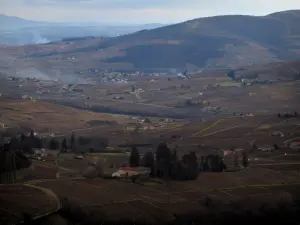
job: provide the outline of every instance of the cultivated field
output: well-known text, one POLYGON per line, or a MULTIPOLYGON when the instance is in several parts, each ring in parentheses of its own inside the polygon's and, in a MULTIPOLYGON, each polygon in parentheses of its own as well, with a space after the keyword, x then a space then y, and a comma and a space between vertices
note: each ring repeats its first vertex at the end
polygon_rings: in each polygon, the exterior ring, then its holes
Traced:
MULTIPOLYGON (((243 148, 248 152, 253 144, 262 145, 272 145, 276 143, 280 148, 274 152, 249 152, 250 165, 247 169, 234 172, 210 173, 201 173, 196 181, 164 181, 160 184, 155 182, 133 183, 129 180, 102 179, 94 168, 100 168, 109 173, 115 172, 121 166, 128 163, 129 157, 126 153, 117 153, 113 150, 109 153, 89 153, 84 156, 86 160, 78 160, 73 157, 78 154, 69 153, 45 157, 45 161, 34 161, 31 167, 18 173, 18 183, 26 183, 52 191, 62 200, 78 206, 85 211, 105 215, 108 220, 113 219, 129 218, 135 221, 146 220, 155 222, 172 220, 175 214, 185 213, 203 209, 203 204, 210 199, 214 204, 225 203, 246 198, 252 200, 248 207, 257 207, 258 202, 273 202, 282 199, 298 199, 299 195, 300 176, 299 151, 285 147, 285 143, 299 137, 299 118, 284 119, 273 115, 266 116, 262 115, 253 117, 227 116, 206 119, 202 121, 167 121, 163 127, 152 130, 144 130, 130 131, 124 130, 124 125, 117 126, 106 132, 101 132, 101 137, 108 137, 114 141, 115 150, 119 150, 116 143, 152 143, 152 146, 138 148, 141 154, 147 151, 155 151, 158 142, 166 142, 171 149, 177 148, 179 157, 187 151, 195 151, 198 156, 209 154, 216 148, 243 148), (284 137, 271 136, 272 131, 280 131, 284 133, 284 137), (85 178, 86 171, 90 171, 92 179, 85 178)), ((160 119, 153 119, 153 123, 159 123, 160 119)), ((45 211, 48 207, 40 207, 45 211)))
POLYGON ((57 199, 54 198, 48 190, 44 190, 34 186, 23 185, 19 184, 20 185, 0 185, 0 224, 15 224, 23 220, 23 213, 27 213, 31 216, 39 215, 57 210, 57 199))
POLYGON ((122 124, 129 121, 129 117, 123 116, 115 116, 111 114, 90 112, 88 111, 76 109, 45 102, 25 100, 20 100, 0 97, 0 122, 5 124, 9 128, 22 128, 33 129, 37 132, 42 133, 55 133, 64 134, 88 130, 93 130, 106 125, 105 122, 108 121, 122 124), (92 125, 98 121, 100 125, 94 126, 92 125), (105 124, 101 124, 102 121, 105 124))
POLYGON ((229 202, 247 197, 256 200, 260 199, 263 201, 274 202, 280 199, 280 196, 284 196, 285 192, 289 193, 289 196, 299 197, 299 189, 300 177, 296 177, 290 178, 280 174, 275 171, 258 168, 252 168, 247 170, 233 173, 204 173, 200 175, 197 181, 179 182, 170 181, 165 185, 142 185, 124 181, 108 180, 74 180, 48 181, 36 183, 36 185, 52 190, 60 197, 64 199, 67 198, 70 202, 79 206, 84 210, 104 213, 109 219, 120 219, 125 218, 140 221, 146 218, 152 221, 166 221, 174 218, 174 214, 179 213, 187 213, 193 211, 201 210, 203 202, 208 198, 212 199, 212 202, 229 202))

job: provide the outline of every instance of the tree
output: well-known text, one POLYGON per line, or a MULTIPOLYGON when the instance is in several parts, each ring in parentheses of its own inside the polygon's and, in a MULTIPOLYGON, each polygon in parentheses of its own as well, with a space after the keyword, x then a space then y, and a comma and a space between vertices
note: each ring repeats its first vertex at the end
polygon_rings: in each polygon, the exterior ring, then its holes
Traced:
POLYGON ((133 147, 131 151, 130 160, 129 158, 129 163, 131 167, 138 167, 139 165, 140 155, 136 147, 133 147))
POLYGON ((243 151, 243 165, 245 169, 249 164, 248 156, 247 152, 243 151))
POLYGON ((91 145, 89 144, 91 144, 93 140, 91 138, 87 137, 79 136, 78 140, 78 144, 81 146, 91 145))
POLYGON ((147 167, 152 168, 154 163, 154 157, 152 152, 148 152, 144 155, 143 160, 144 166, 147 167))
POLYGON ((171 151, 167 146, 165 143, 160 143, 156 151, 156 157, 157 161, 162 161, 166 163, 170 164, 171 160, 171 151))
POLYGON ((233 163, 234 168, 237 168, 239 164, 238 163, 238 156, 236 152, 234 152, 233 163))
POLYGON ((160 176, 168 177, 170 172, 171 164, 172 160, 171 151, 167 146, 165 143, 160 143, 156 151, 156 158, 157 164, 156 173, 159 177, 160 176))
POLYGON ((76 139, 74 133, 72 133, 70 141, 70 148, 71 150, 75 150, 75 145, 76 139))
POLYGON ((67 143, 67 141, 65 137, 62 141, 61 146, 61 147, 64 153, 65 152, 66 152, 68 148, 67 143))
POLYGON ((176 149, 172 151, 171 157, 172 159, 171 158, 172 162, 174 162, 178 160, 177 154, 177 150, 176 149))
POLYGON ((49 147, 49 149, 53 150, 57 150, 59 145, 57 141, 53 138, 50 140, 49 147))
POLYGON ((235 80, 235 71, 231 70, 232 71, 229 71, 226 75, 233 80, 235 80))
POLYGON ((22 132, 20 140, 20 150, 21 150, 26 153, 31 153, 32 151, 32 145, 31 145, 29 137, 26 137, 22 132))

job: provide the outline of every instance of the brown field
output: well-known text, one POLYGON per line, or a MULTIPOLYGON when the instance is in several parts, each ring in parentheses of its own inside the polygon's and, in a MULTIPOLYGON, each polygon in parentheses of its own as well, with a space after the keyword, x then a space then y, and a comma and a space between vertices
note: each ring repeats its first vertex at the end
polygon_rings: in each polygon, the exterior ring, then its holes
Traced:
MULTIPOLYGON (((33 185, 51 190, 61 199, 66 199, 70 202, 80 207, 85 211, 104 214, 108 220, 125 218, 137 221, 147 219, 154 222, 163 221, 168 221, 174 218, 174 214, 186 213, 203 209, 203 202, 210 198, 216 205, 218 202, 227 203, 248 197, 251 201, 247 207, 257 207, 258 203, 263 201, 274 202, 282 198, 300 198, 298 190, 300 182, 298 159, 299 153, 283 148, 275 152, 253 152, 249 154, 250 158, 258 158, 247 169, 235 172, 211 173, 201 173, 196 181, 165 181, 165 185, 147 185, 135 184, 130 181, 105 179, 99 178, 93 180, 81 178, 81 173, 87 166, 87 162, 92 161, 100 162, 107 169, 112 163, 119 164, 128 162, 128 156, 114 153, 107 154, 97 153, 85 156, 86 160, 80 161, 74 159, 74 154, 70 153, 53 156, 50 161, 56 160, 57 165, 46 162, 34 162, 32 168, 19 172, 28 175, 19 182, 27 182, 33 185), (58 171, 61 175, 59 180, 55 177, 58 171), (74 174, 74 178, 70 178, 70 174, 74 174), (284 153, 288 153, 284 159, 284 153), (291 160, 294 164, 288 164, 291 160)), ((214 118, 203 122, 169 123, 166 130, 170 130, 166 138, 170 146, 175 143, 179 144, 179 156, 186 145, 190 151, 193 144, 208 144, 206 150, 196 146, 197 154, 207 154, 211 148, 217 146, 224 147, 234 144, 238 147, 255 140, 266 140, 265 144, 272 144, 277 137, 270 137, 268 133, 263 136, 256 129, 246 130, 247 136, 231 139, 234 133, 224 132, 221 139, 213 135, 205 137, 192 136, 193 133, 203 130, 215 123, 220 118, 214 118), (171 138, 171 134, 182 134, 183 139, 171 138)), ((269 117, 260 116, 255 118, 251 117, 249 121, 256 127, 271 123, 279 129, 287 129, 297 123, 297 119, 290 120, 289 123, 282 123, 269 117)), ((150 142, 165 132, 163 130, 139 133, 144 140, 150 142)), ((249 118, 232 118, 233 123, 238 124, 249 118)), ((293 135, 288 135, 277 142, 282 145, 283 142, 294 137, 293 135)), ((231 123, 220 124, 213 128, 223 129, 231 123)), ((132 140, 136 140, 137 136, 128 135, 132 140)), ((41 204, 44 210, 49 208, 41 204)), ((13 195, 10 201, 15 202, 13 195)), ((156 146, 152 146, 154 152, 156 146)), ((115 133, 121 132, 116 129, 115 133)))
POLYGON ((0 224, 13 224, 18 222, 23 219, 22 213, 26 212, 33 216, 48 212, 56 209, 56 203, 52 196, 48 196, 42 191, 32 187, 21 185, 0 185, 0 212, 5 214, 5 217, 0 217, 0 224))
MULTIPOLYGON (((91 211, 105 214, 110 219, 116 219, 129 218, 135 221, 139 221, 147 218, 151 221, 167 221, 173 218, 174 214, 196 211, 202 208, 202 203, 205 199, 210 198, 215 201, 227 202, 240 199, 247 197, 254 200, 260 199, 270 201, 278 198, 286 193, 296 197, 299 196, 298 187, 300 185, 289 184, 290 180, 275 172, 258 168, 251 169, 234 173, 208 173, 200 174, 197 181, 178 182, 170 181, 167 186, 145 186, 128 182, 113 180, 69 180, 47 181, 35 184, 54 191, 60 198, 67 198, 72 202, 80 206, 86 211, 91 211)), ((300 183, 300 179, 296 182, 300 183)))
POLYGON ((69 133, 75 131, 94 129, 89 123, 91 121, 113 121, 121 124, 130 120, 125 116, 119 116, 117 117, 110 114, 89 112, 90 111, 80 110, 49 103, 37 101, 35 102, 28 100, 5 99, 1 98, 0 101, 0 106, 1 122, 5 124, 9 127, 26 127, 42 133, 49 133, 49 131, 55 133, 69 133))
POLYGON ((41 179, 55 179, 56 177, 57 172, 59 172, 59 168, 54 165, 49 164, 41 163, 37 161, 34 161, 30 168, 24 169, 18 172, 17 173, 17 180, 20 182, 28 181, 32 180, 41 179))

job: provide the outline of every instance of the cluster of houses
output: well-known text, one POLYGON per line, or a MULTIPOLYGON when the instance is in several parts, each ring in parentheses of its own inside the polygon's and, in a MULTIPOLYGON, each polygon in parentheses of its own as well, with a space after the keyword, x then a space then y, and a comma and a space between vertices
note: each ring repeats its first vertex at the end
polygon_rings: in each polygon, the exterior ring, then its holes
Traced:
POLYGON ((21 98, 25 100, 30 100, 34 102, 37 100, 33 97, 26 95, 22 95, 22 97, 21 98))

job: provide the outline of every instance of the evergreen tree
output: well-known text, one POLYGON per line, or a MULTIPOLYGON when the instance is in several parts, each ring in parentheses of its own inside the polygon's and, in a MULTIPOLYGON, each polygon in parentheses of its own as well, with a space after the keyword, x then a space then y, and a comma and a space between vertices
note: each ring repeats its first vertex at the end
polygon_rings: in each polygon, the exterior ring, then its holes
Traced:
POLYGON ((156 151, 156 160, 157 170, 158 176, 168 177, 170 173, 171 168, 171 164, 172 160, 171 151, 167 146, 165 143, 160 143, 156 151))
POLYGON ((136 147, 133 147, 131 151, 131 153, 129 163, 131 167, 138 167, 139 165, 140 155, 136 147))
POLYGON ((76 140, 74 133, 72 133, 70 141, 70 148, 73 152, 75 150, 76 140))
POLYGON ((234 154, 233 160, 233 164, 234 168, 237 168, 239 164, 238 163, 238 156, 236 152, 234 154))
MULTIPOLYGON (((180 169, 184 171, 180 172, 184 174, 182 178, 181 176, 181 179, 188 180, 193 180, 197 178, 199 173, 199 170, 197 161, 197 157, 195 153, 196 152, 190 152, 190 153, 183 156, 181 161, 184 166, 184 168, 180 169)), ((182 177, 182 174, 181 175, 182 177)))
POLYGON ((235 71, 231 70, 232 71, 229 71, 226 75, 233 80, 235 80, 235 71))
POLYGON ((175 150, 173 150, 171 155, 172 161, 172 162, 176 162, 178 159, 177 152, 176 148, 175 150))
POLYGON ((49 149, 53 150, 57 150, 59 146, 58 142, 53 138, 50 140, 49 147, 49 149))
POLYGON ((243 151, 243 166, 246 167, 247 167, 249 163, 248 159, 248 155, 247 152, 243 151))
POLYGON ((66 152, 68 148, 67 143, 67 141, 65 137, 62 141, 61 146, 63 152, 66 152))
POLYGON ((144 166, 147 167, 152 168, 154 163, 154 159, 153 154, 152 152, 148 152, 144 155, 143 160, 144 166))

